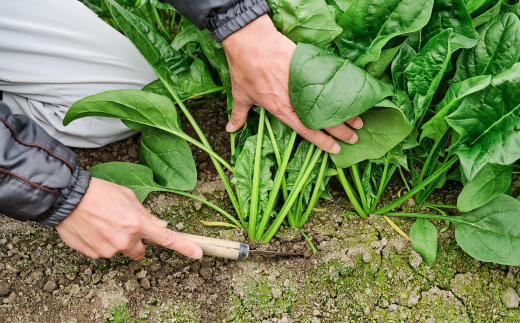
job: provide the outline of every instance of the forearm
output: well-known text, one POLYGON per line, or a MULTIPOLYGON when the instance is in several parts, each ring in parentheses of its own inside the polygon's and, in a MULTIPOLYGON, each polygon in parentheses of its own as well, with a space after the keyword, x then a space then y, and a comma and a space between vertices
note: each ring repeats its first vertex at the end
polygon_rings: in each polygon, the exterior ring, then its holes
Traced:
POLYGON ((34 220, 47 227, 53 227, 57 225, 73 211, 80 202, 88 187, 91 175, 85 171, 80 171, 76 165, 76 156, 73 152, 58 141, 50 136, 38 125, 28 117, 20 115, 13 115, 7 105, 0 101, 0 213, 21 221, 34 220))
POLYGON ((204 1, 184 0, 166 0, 184 16, 193 23, 200 29, 209 29, 217 41, 221 41, 242 28, 259 17, 269 12, 269 8, 267 4, 266 0, 208 0, 204 1))

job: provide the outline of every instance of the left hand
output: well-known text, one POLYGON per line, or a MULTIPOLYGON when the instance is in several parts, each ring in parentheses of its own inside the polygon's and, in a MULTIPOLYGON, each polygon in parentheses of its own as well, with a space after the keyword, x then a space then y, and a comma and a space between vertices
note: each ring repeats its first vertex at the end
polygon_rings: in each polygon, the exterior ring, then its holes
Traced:
MULTIPOLYGON (((340 145, 331 137, 319 130, 311 130, 305 127, 298 118, 290 102, 288 90, 290 61, 296 46, 293 42, 276 30, 269 16, 264 15, 233 34, 222 42, 228 61, 231 75, 234 103, 231 119, 226 128, 230 132, 234 132, 240 129, 246 121, 250 107, 256 105, 264 108, 290 127, 303 137, 325 151, 334 154, 340 153, 340 145)), ((359 138, 354 131, 345 124, 341 124, 330 128, 324 129, 331 135, 348 144, 355 144, 359 138)), ((359 116, 345 122, 352 127, 358 129, 362 128, 363 122, 359 116)))

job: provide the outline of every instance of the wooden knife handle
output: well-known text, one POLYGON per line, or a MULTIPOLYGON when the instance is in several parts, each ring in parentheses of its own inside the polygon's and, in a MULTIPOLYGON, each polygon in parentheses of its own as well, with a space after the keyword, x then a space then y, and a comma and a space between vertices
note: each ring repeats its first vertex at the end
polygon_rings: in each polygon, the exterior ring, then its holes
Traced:
MULTIPOLYGON (((208 256, 231 259, 236 259, 240 260, 248 258, 249 246, 243 243, 195 235, 184 233, 176 233, 183 238, 191 241, 198 245, 203 251, 203 255, 208 256)), ((152 242, 147 240, 143 240, 143 243, 150 246, 163 247, 152 242)))

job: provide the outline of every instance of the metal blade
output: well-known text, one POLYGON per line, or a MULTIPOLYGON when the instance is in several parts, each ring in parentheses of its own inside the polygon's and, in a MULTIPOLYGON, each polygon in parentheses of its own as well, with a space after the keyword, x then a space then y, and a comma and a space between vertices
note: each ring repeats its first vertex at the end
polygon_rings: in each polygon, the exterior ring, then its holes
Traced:
POLYGON ((280 256, 302 256, 304 255, 300 253, 296 253, 278 252, 270 251, 256 250, 249 250, 249 254, 258 255, 280 256))

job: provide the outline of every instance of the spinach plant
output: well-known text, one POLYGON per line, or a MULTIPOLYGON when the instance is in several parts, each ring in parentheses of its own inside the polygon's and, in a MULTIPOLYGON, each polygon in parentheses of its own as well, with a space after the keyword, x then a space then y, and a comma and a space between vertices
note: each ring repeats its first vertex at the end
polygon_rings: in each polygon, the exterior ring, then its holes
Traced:
MULTIPOLYGON (((418 217, 410 232, 413 247, 430 264, 435 262, 438 230, 426 219, 441 219, 455 223, 456 237, 461 247, 477 259, 512 264, 520 263, 514 252, 500 254, 500 248, 512 249, 518 234, 507 229, 514 216, 506 211, 495 217, 494 210, 502 201, 512 208, 518 201, 503 196, 511 193, 511 177, 514 164, 520 157, 517 151, 520 136, 518 122, 520 85, 518 81, 520 39, 517 1, 475 1, 453 0, 414 1, 398 0, 387 2, 355 0, 345 4, 332 1, 327 2, 333 15, 329 22, 342 28, 343 32, 327 45, 321 45, 316 41, 300 42, 291 62, 290 99, 304 125, 313 129, 325 128, 344 122, 355 115, 361 115, 365 124, 363 129, 357 131, 360 141, 352 146, 340 143, 342 147, 340 154, 331 157, 337 171, 337 176, 357 213, 364 219, 370 214, 399 216, 389 212, 409 198, 414 198, 418 213, 401 215, 418 217), (455 206, 426 203, 434 190, 442 187, 448 178, 462 180, 464 187, 455 206), (408 192, 386 206, 379 201, 392 175, 399 173, 408 192), (460 217, 448 217, 441 208, 469 212, 460 217), (442 215, 427 215, 419 212, 419 207, 426 207, 442 215), (484 221, 482 230, 472 226, 477 221, 484 221), (468 228, 475 228, 475 233, 468 234, 468 228), (362 73, 362 69, 370 73, 373 78, 362 73), (505 239, 498 239, 486 229, 505 239)), ((274 21, 289 21, 286 10, 274 11, 274 21)))

